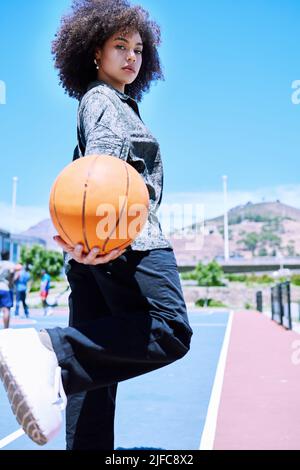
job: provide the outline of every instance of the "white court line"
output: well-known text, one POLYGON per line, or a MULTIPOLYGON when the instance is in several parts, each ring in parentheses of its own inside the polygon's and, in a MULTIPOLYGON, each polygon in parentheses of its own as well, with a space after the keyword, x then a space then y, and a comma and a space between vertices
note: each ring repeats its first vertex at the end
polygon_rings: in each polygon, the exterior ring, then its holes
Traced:
POLYGON ((231 311, 230 313, 221 351, 218 364, 214 382, 207 413, 206 419, 203 431, 201 438, 199 450, 213 450, 219 408, 224 377, 226 362, 228 351, 231 332, 233 317, 233 312, 231 311))
POLYGON ((22 428, 20 428, 20 429, 0 440, 0 449, 4 448, 6 446, 23 435, 25 434, 22 428))
POLYGON ((190 326, 193 327, 197 326, 210 327, 226 327, 228 323, 227 324, 225 323, 190 323, 190 326))
POLYGON ((187 307, 187 310, 190 315, 196 316, 196 314, 199 318, 200 316, 203 317, 210 316, 218 314, 224 314, 228 313, 228 310, 217 311, 215 310, 208 311, 202 312, 204 311, 195 310, 192 308, 187 307))
MULTIPOLYGON (((201 440, 200 449, 203 450, 202 445, 202 441, 204 441, 204 435, 207 424, 209 420, 210 409, 212 407, 216 405, 212 403, 212 399, 214 394, 218 373, 219 375, 220 364, 222 361, 222 356, 224 352, 224 347, 226 340, 227 335, 228 337, 228 343, 229 345, 229 338, 230 334, 229 329, 229 324, 231 329, 232 316, 232 312, 231 312, 228 320, 226 332, 224 337, 223 344, 217 371, 213 389, 209 406, 205 425, 201 440)), ((12 442, 25 434, 22 428, 0 440, 0 450, 6 446, 12 442)), ((224 327, 227 325, 223 323, 217 323, 213 324, 209 323, 191 323, 192 327, 198 326, 205 327, 224 327)), ((226 348, 225 360, 226 360, 228 345, 226 348)), ((215 429, 214 427, 213 437, 214 439, 215 429)), ((223 373, 224 376, 224 370, 223 373)), ((223 382, 223 376, 222 379, 223 382)), ((213 445, 213 439, 212 442, 213 445)))

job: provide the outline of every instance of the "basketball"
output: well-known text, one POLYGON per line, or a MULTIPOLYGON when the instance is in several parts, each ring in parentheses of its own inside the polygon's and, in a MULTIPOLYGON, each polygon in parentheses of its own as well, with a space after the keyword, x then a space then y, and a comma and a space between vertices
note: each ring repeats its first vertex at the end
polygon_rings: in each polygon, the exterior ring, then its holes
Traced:
POLYGON ((106 155, 90 155, 76 160, 64 168, 53 183, 50 194, 49 208, 52 221, 58 233, 67 244, 74 246, 80 242, 83 246, 86 254, 94 247, 100 248, 100 255, 106 254, 117 248, 127 248, 142 230, 148 218, 149 206, 149 193, 146 185, 142 177, 131 165, 117 157, 106 155))

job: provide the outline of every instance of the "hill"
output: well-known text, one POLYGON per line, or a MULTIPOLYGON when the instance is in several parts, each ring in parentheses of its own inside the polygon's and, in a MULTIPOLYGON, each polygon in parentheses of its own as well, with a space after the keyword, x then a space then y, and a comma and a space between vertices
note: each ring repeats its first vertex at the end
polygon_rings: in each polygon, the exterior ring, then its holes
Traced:
MULTIPOLYGON (((259 256, 276 256, 280 254, 287 257, 300 256, 300 210, 277 201, 254 204, 250 203, 232 208, 228 213, 229 227, 229 238, 230 256, 249 259, 259 256)), ((198 225, 186 227, 173 233, 170 238, 180 264, 184 264, 190 261, 203 260, 209 260, 224 256, 224 215, 206 221, 203 227, 198 225)))
POLYGON ((56 243, 54 242, 53 237, 57 232, 52 223, 51 219, 45 219, 21 233, 23 234, 31 236, 38 237, 46 241, 46 243, 47 249, 56 250, 56 251, 60 251, 60 249, 56 243))
MULTIPOLYGON (((300 222, 300 209, 284 204, 279 201, 274 202, 266 202, 253 204, 249 201, 247 204, 238 206, 229 210, 228 214, 229 224, 234 224, 242 220, 257 221, 257 222, 266 220, 267 219, 279 217, 279 218, 287 220, 292 220, 300 222)), ((223 223, 223 216, 219 216, 211 220, 208 222, 223 223)))
MULTIPOLYGON (((255 256, 274 256, 280 253, 284 256, 300 256, 300 210, 277 201, 254 204, 250 203, 232 208, 229 212, 229 226, 230 252, 231 256, 249 259, 255 256)), ((173 246, 179 265, 194 263, 200 260, 208 261, 215 258, 223 256, 224 251, 223 228, 223 215, 207 220, 203 226, 187 227, 172 233, 169 238, 173 246)), ((60 250, 52 238, 56 232, 50 219, 46 219, 22 233, 42 238, 46 241, 48 249, 60 250)))

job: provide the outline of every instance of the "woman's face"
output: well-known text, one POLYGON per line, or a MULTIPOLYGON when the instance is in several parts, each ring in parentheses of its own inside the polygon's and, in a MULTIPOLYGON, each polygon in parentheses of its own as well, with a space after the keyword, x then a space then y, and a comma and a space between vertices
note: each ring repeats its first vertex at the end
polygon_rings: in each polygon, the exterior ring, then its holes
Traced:
POLYGON ((120 91, 124 92, 125 86, 132 83, 138 75, 142 64, 142 56, 143 46, 141 37, 138 32, 134 32, 125 35, 121 33, 117 33, 110 37, 105 43, 102 48, 96 51, 95 56, 99 67, 98 74, 98 79, 107 82, 120 91), (132 70, 125 69, 129 66, 132 70))

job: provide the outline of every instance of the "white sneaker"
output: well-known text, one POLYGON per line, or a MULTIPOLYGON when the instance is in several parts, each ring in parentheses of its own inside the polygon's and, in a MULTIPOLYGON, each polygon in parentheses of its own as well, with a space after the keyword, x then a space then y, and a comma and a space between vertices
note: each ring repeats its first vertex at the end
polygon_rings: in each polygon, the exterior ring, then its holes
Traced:
POLYGON ((41 342, 37 331, 31 327, 27 329, 6 329, 0 331, 0 376, 6 389, 13 413, 27 435, 37 444, 44 445, 49 441, 59 432, 62 422, 62 415, 61 411, 65 408, 67 399, 63 387, 61 377, 61 369, 58 365, 55 353, 46 348, 41 342))
POLYGON ((48 307, 46 312, 46 316, 50 316, 53 315, 53 309, 50 307, 48 307))

